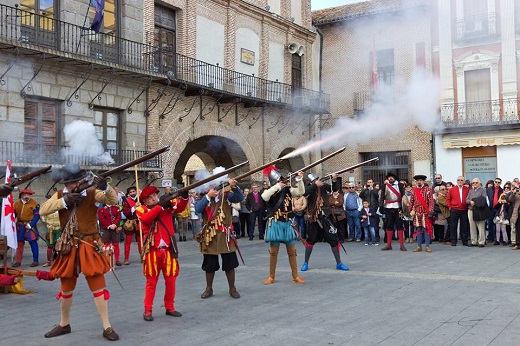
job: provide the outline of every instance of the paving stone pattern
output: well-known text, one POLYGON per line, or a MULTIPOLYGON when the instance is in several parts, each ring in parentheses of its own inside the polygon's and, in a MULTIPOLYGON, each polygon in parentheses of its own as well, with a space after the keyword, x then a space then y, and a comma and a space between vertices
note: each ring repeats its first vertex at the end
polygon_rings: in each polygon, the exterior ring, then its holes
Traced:
MULTIPOLYGON (((155 301, 153 322, 146 322, 142 319, 144 279, 134 247, 130 266, 116 267, 116 273, 124 287, 123 291, 110 272, 106 276, 111 296, 109 307, 111 323, 121 338, 118 344, 131 345, 448 345, 515 345, 520 339, 520 289, 519 268, 520 252, 501 246, 489 246, 482 248, 454 247, 434 244, 432 253, 412 253, 414 244, 407 244, 409 252, 393 251, 381 252, 380 247, 366 246, 361 243, 345 243, 349 255, 342 254, 343 261, 352 269, 348 272, 335 271, 334 259, 327 243, 316 244, 309 264, 310 270, 299 275, 307 281, 303 286, 292 283, 287 257, 283 244, 280 250, 276 283, 266 287, 262 282, 268 275, 268 245, 259 240, 250 241, 246 239, 238 240, 247 264, 237 269, 237 288, 243 298, 236 300, 229 296, 224 272, 217 273, 214 285, 214 296, 205 300, 199 298, 205 287, 204 275, 200 268, 202 257, 193 241, 179 243, 181 271, 177 281, 176 309, 184 314, 181 318, 166 316, 162 303, 164 285, 160 280, 155 301)), ((75 292, 71 316, 72 334, 46 340, 43 335, 59 321, 59 304, 54 298, 59 289, 59 281, 45 282, 27 276, 23 287, 39 291, 28 295, 0 295, 2 316, 2 345, 70 345, 75 343, 100 345, 109 343, 102 336, 102 327, 85 280, 81 277, 75 292)), ((298 266, 303 263, 303 246, 298 245, 298 266)), ((30 264, 30 250, 27 246, 24 256, 24 264, 30 264)), ((45 254, 42 245, 41 258, 45 254)))

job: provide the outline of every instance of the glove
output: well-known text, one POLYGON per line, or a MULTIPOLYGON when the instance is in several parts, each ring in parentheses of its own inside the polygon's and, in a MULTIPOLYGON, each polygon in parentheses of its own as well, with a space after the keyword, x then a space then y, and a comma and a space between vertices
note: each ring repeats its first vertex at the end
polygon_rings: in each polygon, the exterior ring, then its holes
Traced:
POLYGON ((80 193, 66 193, 68 194, 64 194, 63 198, 67 206, 70 207, 76 205, 77 205, 83 200, 84 196, 80 193))
POLYGON ((107 189, 107 179, 103 177, 97 176, 94 179, 94 183, 96 184, 98 189, 103 191, 107 189))
POLYGON ((5 184, 1 184, 0 187, 0 197, 5 197, 9 195, 13 190, 13 187, 10 186, 5 184))
POLYGON ((169 208, 173 206, 172 202, 171 201, 171 196, 170 194, 166 194, 166 195, 161 196, 159 200, 158 204, 164 208, 169 208))

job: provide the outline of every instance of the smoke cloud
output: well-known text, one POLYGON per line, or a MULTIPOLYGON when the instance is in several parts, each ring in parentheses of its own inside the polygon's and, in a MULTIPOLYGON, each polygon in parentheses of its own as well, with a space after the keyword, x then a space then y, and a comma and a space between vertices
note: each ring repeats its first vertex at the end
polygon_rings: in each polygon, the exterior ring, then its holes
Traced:
MULTIPOLYGON (((196 188, 195 189, 197 194, 205 193, 212 187, 217 186, 223 183, 226 183, 229 179, 228 174, 222 176, 207 183, 196 188)), ((200 181, 214 175, 224 171, 226 168, 220 166, 215 168, 211 174, 207 169, 202 169, 198 170, 195 174, 195 180, 200 181)))
POLYGON ((114 161, 108 152, 105 151, 97 137, 95 128, 93 124, 89 122, 81 120, 75 120, 64 127, 65 140, 69 145, 69 147, 62 149, 61 155, 66 158, 67 161, 77 161, 78 159, 86 159, 85 164, 109 165, 114 163, 114 161))
POLYGON ((412 126, 416 126, 423 131, 433 132, 443 127, 439 114, 440 84, 438 79, 422 69, 417 69, 413 74, 408 84, 398 80, 394 86, 378 85, 378 89, 373 93, 371 105, 366 108, 363 114, 356 118, 346 117, 340 117, 332 128, 321 132, 322 139, 317 141, 311 141, 302 147, 288 154, 283 158, 288 158, 321 148, 328 149, 346 146, 354 147, 361 144, 366 144, 374 140, 381 140, 404 132, 412 126))

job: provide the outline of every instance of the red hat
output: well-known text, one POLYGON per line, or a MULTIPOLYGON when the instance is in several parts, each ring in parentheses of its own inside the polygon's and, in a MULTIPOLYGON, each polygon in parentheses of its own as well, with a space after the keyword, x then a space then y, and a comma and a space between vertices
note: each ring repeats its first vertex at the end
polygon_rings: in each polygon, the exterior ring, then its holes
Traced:
POLYGON ((23 190, 22 190, 18 193, 23 194, 27 194, 31 195, 35 194, 35 192, 29 189, 25 189, 23 190))
POLYGON ((144 203, 144 200, 150 196, 155 193, 159 194, 159 190, 154 186, 146 186, 148 187, 144 188, 139 196, 139 199, 141 203, 144 203))

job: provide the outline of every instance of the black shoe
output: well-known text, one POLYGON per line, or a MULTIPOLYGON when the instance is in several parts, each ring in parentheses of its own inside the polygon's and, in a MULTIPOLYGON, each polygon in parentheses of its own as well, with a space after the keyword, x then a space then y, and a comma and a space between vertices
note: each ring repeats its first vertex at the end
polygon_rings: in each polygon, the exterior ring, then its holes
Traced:
POLYGON ((250 236, 249 239, 251 241, 255 238, 252 236, 250 236))
POLYGON ((483 244, 479 244, 478 247, 481 248, 485 247, 485 245, 483 244))
POLYGON ((47 338, 50 338, 66 334, 71 333, 71 329, 70 324, 65 325, 67 326, 63 326, 57 325, 50 331, 44 335, 46 339, 47 338))
POLYGON ((154 319, 152 313, 152 311, 145 311, 143 314, 143 319, 146 321, 153 321, 154 319))
POLYGON ((471 246, 471 245, 467 243, 469 242, 463 242, 463 244, 462 242, 463 246, 471 246))
POLYGON ((186 242, 187 241, 186 236, 184 236, 182 237, 184 242, 186 242))
POLYGON ((264 240, 264 236, 260 236, 259 239, 260 240, 264 240))
POLYGON ((175 310, 166 310, 166 315, 176 317, 181 317, 182 315, 181 313, 175 310))
POLYGON ((493 245, 500 245, 500 242, 496 241, 494 241, 493 245))
POLYGON ((103 331, 103 337, 110 341, 115 341, 119 340, 119 336, 118 335, 112 328, 113 327, 109 327, 103 331))
POLYGON ((453 243, 452 242, 451 246, 457 246, 457 244, 453 243))

